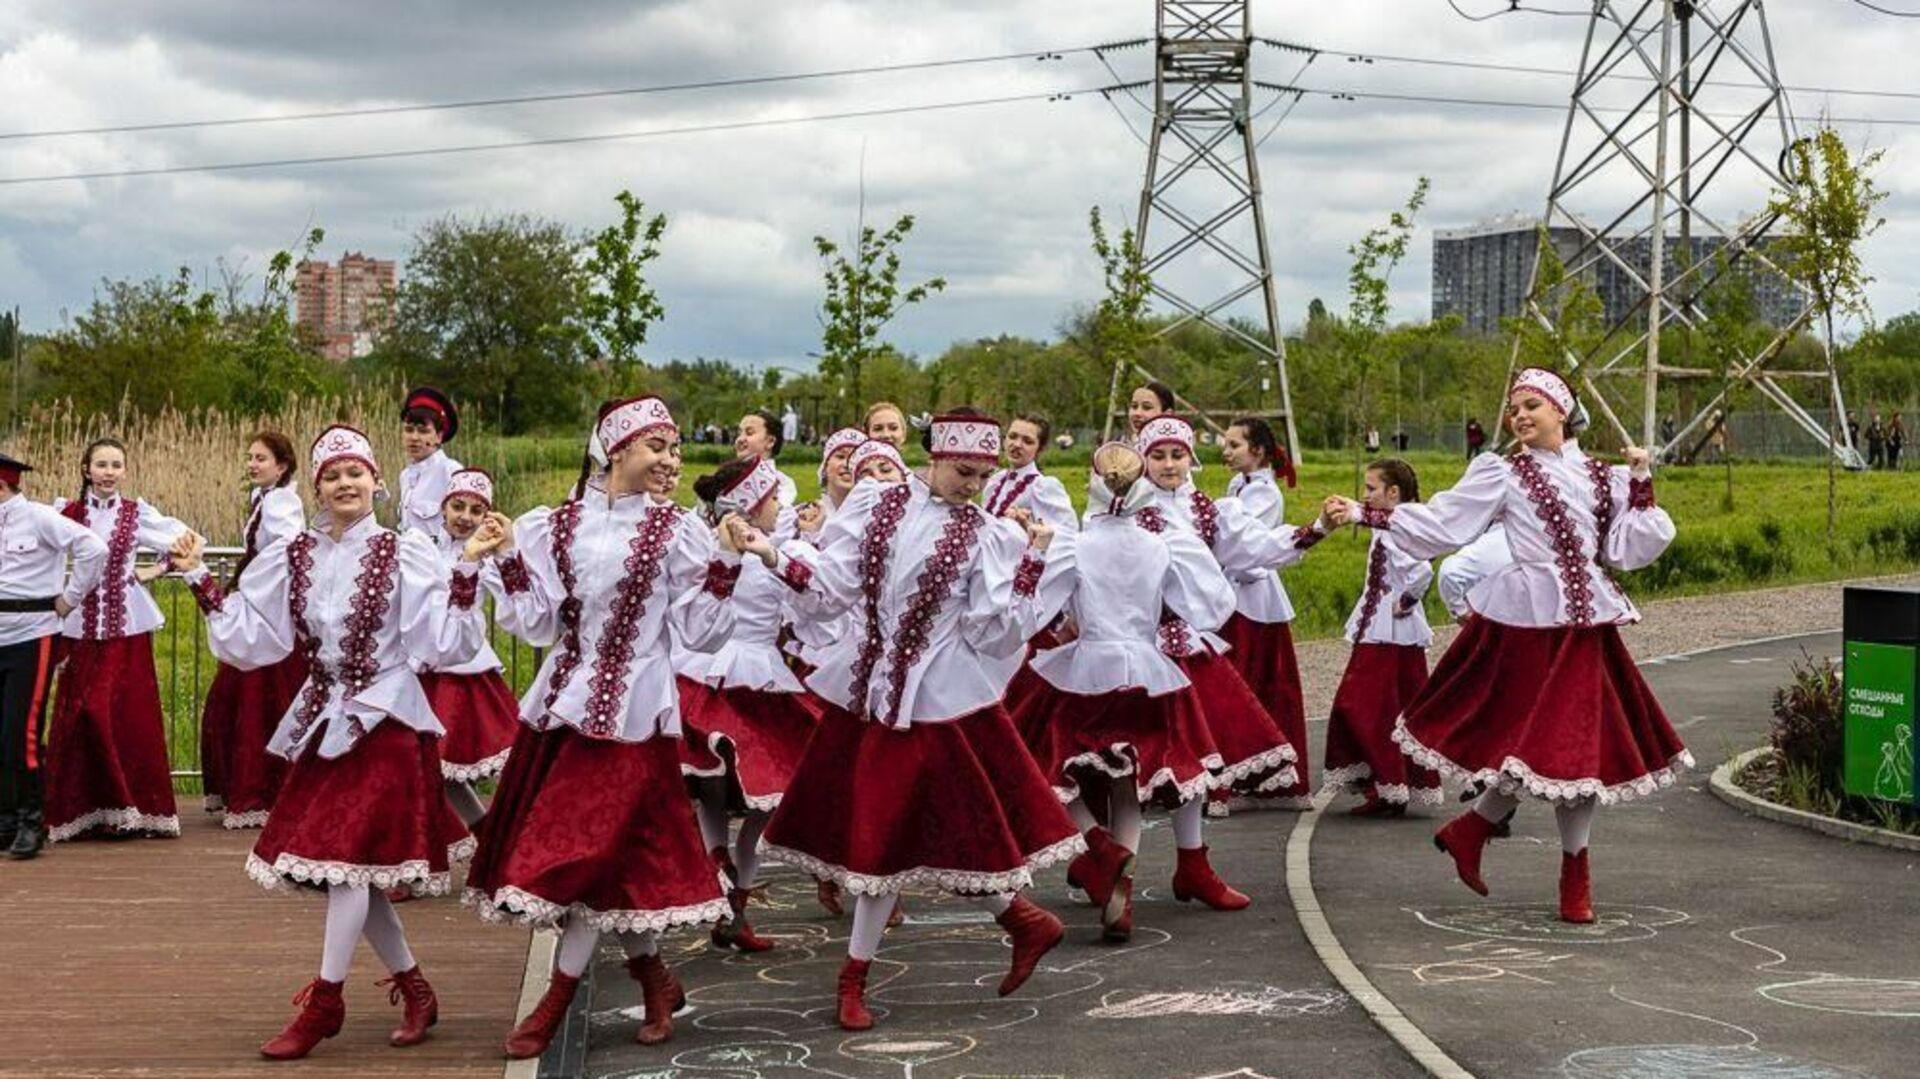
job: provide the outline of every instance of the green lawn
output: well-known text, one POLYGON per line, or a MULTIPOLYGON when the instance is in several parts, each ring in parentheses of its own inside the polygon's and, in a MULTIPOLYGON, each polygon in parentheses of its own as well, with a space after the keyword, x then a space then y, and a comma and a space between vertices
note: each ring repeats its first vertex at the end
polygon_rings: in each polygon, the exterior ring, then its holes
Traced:
MULTIPOLYGON (((1831 550, 1825 538, 1826 475, 1818 464, 1740 464, 1735 467, 1733 509, 1725 508, 1725 472, 1718 467, 1670 468, 1659 473, 1656 495, 1678 523, 1679 538, 1653 567, 1624 576, 1622 583, 1637 600, 1902 572, 1920 567, 1920 474, 1841 473, 1838 488, 1838 532, 1831 550)), ((171 622, 156 638, 156 658, 176 769, 196 769, 199 709, 215 668, 197 609, 176 580, 162 580, 155 591, 171 622)), ((1326 541, 1283 577, 1297 610, 1296 637, 1309 640, 1339 633, 1363 583, 1366 536, 1351 530, 1326 541)), ((1310 519, 1324 494, 1354 492, 1354 462, 1312 453, 1300 470, 1300 486, 1288 493, 1287 519, 1298 524, 1310 519)), ((521 471, 502 487, 502 503, 513 512, 565 498, 575 477, 570 469, 521 471)), ((1412 455, 1424 490, 1431 494, 1458 480, 1465 463, 1449 455, 1412 455)), ((533 651, 496 629, 493 639, 517 692, 530 682, 535 670, 533 651)), ((1051 467, 1081 506, 1085 498, 1085 452, 1051 467)), ((818 493, 814 464, 787 465, 804 499, 818 493)), ((1203 490, 1223 494, 1230 473, 1216 461, 1198 475, 1203 490)), ((691 479, 708 468, 690 464, 682 498, 691 501, 691 479)), ((1437 622, 1445 617, 1436 595, 1428 595, 1428 615, 1437 622)))

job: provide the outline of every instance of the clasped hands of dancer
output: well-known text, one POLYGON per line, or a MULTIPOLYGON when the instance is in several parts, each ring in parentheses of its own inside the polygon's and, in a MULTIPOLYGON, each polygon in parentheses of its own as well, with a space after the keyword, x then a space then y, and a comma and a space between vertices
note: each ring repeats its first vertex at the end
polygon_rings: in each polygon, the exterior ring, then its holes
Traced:
MULTIPOLYGON (((756 556, 769 568, 777 568, 778 552, 770 537, 737 513, 729 513, 722 518, 716 527, 717 537, 723 549, 731 554, 756 556)), ((1047 551, 1057 531, 1051 524, 1034 516, 1026 509, 1014 509, 1005 516, 1022 528, 1027 537, 1029 546, 1039 552, 1047 551)))
MULTIPOLYGON (((1320 521, 1323 529, 1329 532, 1340 526, 1361 523, 1365 507, 1363 503, 1349 497, 1338 495, 1329 495, 1323 502, 1320 521)), ((1624 461, 1633 479, 1646 479, 1651 477, 1651 453, 1646 448, 1630 446, 1623 450, 1624 461)))
MULTIPOLYGON (((476 563, 491 555, 505 555, 513 550, 512 520, 503 513, 494 512, 487 515, 465 542, 461 557, 461 562, 476 563)), ((184 574, 202 567, 205 541, 195 533, 187 532, 177 539, 169 550, 168 561, 172 568, 184 574)))

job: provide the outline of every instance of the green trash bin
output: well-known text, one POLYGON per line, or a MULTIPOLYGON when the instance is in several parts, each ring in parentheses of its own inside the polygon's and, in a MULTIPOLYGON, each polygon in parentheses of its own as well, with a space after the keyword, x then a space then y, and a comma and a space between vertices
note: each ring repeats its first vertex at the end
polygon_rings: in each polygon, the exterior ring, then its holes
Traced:
POLYGON ((1845 787, 1848 794, 1920 806, 1916 791, 1915 687, 1920 675, 1920 590, 1877 587, 1849 587, 1844 590, 1843 611, 1844 656, 1843 660, 1845 787))

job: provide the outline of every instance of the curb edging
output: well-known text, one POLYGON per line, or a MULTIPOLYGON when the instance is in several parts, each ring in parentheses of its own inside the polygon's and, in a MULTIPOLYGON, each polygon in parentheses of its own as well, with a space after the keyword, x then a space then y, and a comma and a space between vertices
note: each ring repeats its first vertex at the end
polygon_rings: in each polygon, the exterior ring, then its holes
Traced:
POLYGON ((1747 814, 1774 822, 1790 825, 1847 841, 1912 852, 1920 852, 1920 836, 1904 834, 1780 805, 1745 791, 1734 782, 1733 776, 1763 755, 1773 753, 1771 746, 1761 746, 1733 757, 1714 770, 1710 778, 1710 788, 1717 798, 1747 814))

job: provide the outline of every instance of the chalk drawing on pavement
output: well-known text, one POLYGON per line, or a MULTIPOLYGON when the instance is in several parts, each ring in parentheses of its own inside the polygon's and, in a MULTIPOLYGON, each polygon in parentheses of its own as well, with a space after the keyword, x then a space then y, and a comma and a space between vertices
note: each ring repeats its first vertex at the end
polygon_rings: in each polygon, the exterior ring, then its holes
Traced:
POLYGON ((1352 1000, 1346 993, 1330 988, 1288 989, 1263 985, 1231 985, 1198 992, 1176 992, 1137 990, 1116 990, 1103 995, 1099 1005, 1085 1012, 1090 1018, 1138 1020, 1174 1017, 1217 1016, 1301 1017, 1334 1014, 1344 1010, 1352 1000))
POLYGON ((1799 976, 1793 979, 1761 986, 1757 991, 1762 998, 1784 1006, 1831 1013, 1878 1018, 1920 1019, 1920 979, 1860 977, 1833 972, 1787 970, 1783 965, 1789 960, 1785 953, 1747 937, 1778 926, 1755 926, 1736 929, 1728 934, 1733 940, 1771 955, 1772 959, 1757 965, 1754 970, 1799 976))
POLYGON ((1656 936, 1661 929, 1689 921, 1692 916, 1682 911, 1655 906, 1616 904, 1595 904, 1595 922, 1581 926, 1561 921, 1556 908, 1548 905, 1493 904, 1435 909, 1426 911, 1406 907, 1419 921, 1431 927, 1475 937, 1556 945, 1614 944, 1646 940, 1656 936))
POLYGON ((1555 965, 1573 957, 1574 953, 1556 953, 1532 947, 1520 946, 1493 937, 1447 947, 1448 958, 1428 962, 1382 965, 1382 969, 1406 972, 1421 986, 1437 986, 1515 978, 1543 985, 1554 983, 1542 974, 1551 971, 1555 965))
POLYGON ((1762 1048, 1756 1033, 1732 1023, 1702 1015, 1635 1000, 1610 987, 1609 995, 1633 1007, 1713 1025, 1741 1035, 1741 1041, 1733 1044, 1664 1044, 1598 1047, 1576 1051, 1563 1060, 1557 1072, 1564 1079, 1713 1079, 1738 1075, 1746 1079, 1865 1079, 1859 1072, 1794 1058, 1762 1048))

